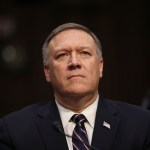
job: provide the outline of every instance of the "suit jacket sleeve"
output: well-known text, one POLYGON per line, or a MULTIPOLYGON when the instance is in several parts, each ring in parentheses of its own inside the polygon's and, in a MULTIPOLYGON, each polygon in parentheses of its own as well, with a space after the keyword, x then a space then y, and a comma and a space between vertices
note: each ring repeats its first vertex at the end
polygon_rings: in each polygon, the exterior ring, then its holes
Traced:
POLYGON ((13 150, 13 148, 11 140, 9 136, 9 133, 7 132, 7 128, 5 124, 3 119, 0 119, 0 150, 13 150))
POLYGON ((148 132, 148 137, 146 141, 145 148, 145 150, 150 150, 150 128, 148 132))

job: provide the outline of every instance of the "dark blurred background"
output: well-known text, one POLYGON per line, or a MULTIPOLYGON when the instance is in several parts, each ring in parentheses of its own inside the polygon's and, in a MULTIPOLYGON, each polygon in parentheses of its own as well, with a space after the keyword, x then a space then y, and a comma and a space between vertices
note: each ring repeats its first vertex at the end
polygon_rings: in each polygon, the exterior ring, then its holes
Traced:
POLYGON ((149 0, 71 0, 48 0, 50 1, 42 0, 23 1, 15 0, 1 0, 0 3, 0 117, 1 117, 11 112, 33 103, 41 102, 50 100, 53 94, 52 89, 45 80, 43 71, 41 49, 44 41, 50 31, 60 24, 68 22, 74 22, 82 24, 90 28, 98 37, 101 41, 103 49, 104 63, 104 75, 100 85, 100 90, 102 97, 109 98, 137 105, 141 105, 146 92, 150 87, 150 37, 150 4, 149 0))

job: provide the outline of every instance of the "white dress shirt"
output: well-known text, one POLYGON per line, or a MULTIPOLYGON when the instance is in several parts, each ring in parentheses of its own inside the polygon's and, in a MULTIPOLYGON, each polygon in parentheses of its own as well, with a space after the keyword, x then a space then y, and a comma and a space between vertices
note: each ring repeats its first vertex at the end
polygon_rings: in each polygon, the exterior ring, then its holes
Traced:
MULTIPOLYGON (((99 97, 99 95, 94 102, 89 106, 81 112, 87 119, 89 121, 85 123, 85 127, 87 132, 89 142, 91 145, 93 133, 95 122, 96 113, 99 97)), ((57 100, 55 100, 60 114, 61 119, 65 134, 72 136, 75 125, 75 123, 74 122, 70 122, 70 118, 75 114, 74 112, 70 110, 65 108, 58 103, 57 100)), ((72 143, 72 139, 73 138, 65 136, 67 137, 66 138, 69 150, 73 150, 72 143)))

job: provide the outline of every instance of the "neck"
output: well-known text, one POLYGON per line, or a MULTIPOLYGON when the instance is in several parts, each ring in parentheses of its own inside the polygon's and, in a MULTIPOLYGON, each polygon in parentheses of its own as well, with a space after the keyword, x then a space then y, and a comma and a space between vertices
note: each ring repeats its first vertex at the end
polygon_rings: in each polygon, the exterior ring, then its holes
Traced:
POLYGON ((81 112, 95 101, 98 95, 98 91, 93 94, 89 94, 89 95, 87 94, 83 96, 79 95, 81 96, 78 95, 77 97, 76 95, 72 96, 73 95, 69 96, 63 96, 63 97, 55 93, 55 97, 58 103, 67 109, 69 109, 74 112, 77 113, 81 113, 81 112))

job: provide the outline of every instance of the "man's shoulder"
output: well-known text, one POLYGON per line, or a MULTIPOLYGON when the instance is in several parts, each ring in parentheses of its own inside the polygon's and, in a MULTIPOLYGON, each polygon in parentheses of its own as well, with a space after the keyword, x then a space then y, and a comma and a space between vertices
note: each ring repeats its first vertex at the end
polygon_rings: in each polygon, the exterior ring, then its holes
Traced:
POLYGON ((105 106, 106 105, 110 105, 108 106, 112 109, 115 109, 119 114, 123 116, 127 116, 128 118, 132 118, 136 117, 145 119, 146 118, 150 120, 150 111, 137 105, 124 102, 120 101, 112 100, 108 99, 104 99, 105 106))
POLYGON ((48 109, 48 108, 50 104, 47 102, 40 102, 42 103, 38 103, 25 106, 24 107, 20 109, 10 113, 4 116, 2 119, 7 120, 11 120, 9 121, 16 119, 16 120, 20 119, 21 120, 26 118, 30 119, 28 118, 32 118, 32 116, 33 116, 42 110, 44 110, 48 109))

